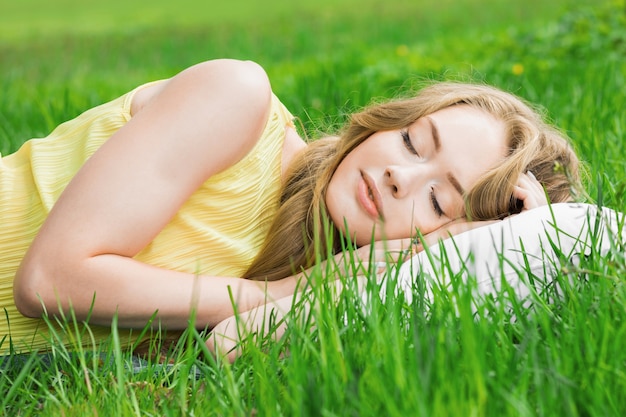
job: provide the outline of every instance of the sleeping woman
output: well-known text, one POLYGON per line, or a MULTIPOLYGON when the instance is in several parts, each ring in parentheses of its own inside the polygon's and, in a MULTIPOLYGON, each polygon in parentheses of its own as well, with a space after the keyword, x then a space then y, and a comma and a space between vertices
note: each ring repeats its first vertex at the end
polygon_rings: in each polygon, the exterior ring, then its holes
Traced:
POLYGON ((342 238, 351 241, 363 254, 372 250, 383 260, 386 251, 410 248, 417 233, 432 241, 552 202, 570 201, 579 182, 578 161, 566 138, 519 98, 489 86, 455 83, 434 83, 410 97, 373 105, 353 115, 339 136, 305 142, 294 129, 293 117, 273 93, 263 68, 252 62, 217 60, 194 65, 169 79, 143 85, 117 99, 94 108, 56 128, 47 138, 28 140, 17 152, 0 159, 0 300, 7 313, 0 326, 4 352, 11 346, 20 352, 47 347, 48 331, 40 317, 73 313, 78 320, 89 320, 96 341, 108 337, 113 316, 126 331, 126 343, 152 320, 152 326, 176 330, 186 328, 193 307, 198 328, 212 328, 237 312, 249 311, 269 301, 289 298, 300 286, 301 273, 322 260, 317 254, 340 254, 342 238), (329 240, 323 230, 326 218, 333 227, 329 240))

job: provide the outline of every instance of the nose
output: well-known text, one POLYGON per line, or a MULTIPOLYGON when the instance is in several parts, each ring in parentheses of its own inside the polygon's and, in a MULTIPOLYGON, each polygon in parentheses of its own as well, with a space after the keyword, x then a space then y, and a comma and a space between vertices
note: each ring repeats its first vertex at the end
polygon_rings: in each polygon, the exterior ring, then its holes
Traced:
POLYGON ((389 188, 393 197, 396 198, 402 198, 410 194, 415 188, 419 187, 419 182, 422 175, 419 174, 418 169, 416 165, 411 166, 397 165, 391 165, 386 168, 384 173, 385 183, 389 188))

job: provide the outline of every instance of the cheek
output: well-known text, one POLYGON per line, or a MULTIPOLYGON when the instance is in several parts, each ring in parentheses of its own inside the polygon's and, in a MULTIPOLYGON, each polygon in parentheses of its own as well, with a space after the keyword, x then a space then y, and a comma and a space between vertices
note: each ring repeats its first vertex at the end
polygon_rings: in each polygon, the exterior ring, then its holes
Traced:
POLYGON ((326 208, 327 213, 333 222, 333 223, 337 224, 337 218, 338 214, 337 211, 339 205, 337 201, 337 193, 333 183, 332 182, 328 185, 325 196, 324 201, 326 208))
POLYGON ((342 160, 331 177, 326 190, 324 200, 328 213, 331 218, 338 226, 344 223, 342 219, 344 215, 343 210, 347 196, 349 195, 349 187, 351 183, 348 175, 349 171, 349 155, 342 160))
POLYGON ((412 209, 411 207, 400 208, 389 218, 384 226, 385 235, 390 239, 402 239, 414 237, 418 231, 425 235, 430 233, 442 227, 449 220, 444 220, 436 218, 425 212, 417 210, 428 210, 422 206, 418 209, 414 204, 412 209))
POLYGON ((351 219, 348 210, 349 205, 347 200, 348 194, 343 178, 340 172, 336 171, 327 187, 324 199, 327 213, 334 225, 340 232, 344 233, 345 218, 351 219))

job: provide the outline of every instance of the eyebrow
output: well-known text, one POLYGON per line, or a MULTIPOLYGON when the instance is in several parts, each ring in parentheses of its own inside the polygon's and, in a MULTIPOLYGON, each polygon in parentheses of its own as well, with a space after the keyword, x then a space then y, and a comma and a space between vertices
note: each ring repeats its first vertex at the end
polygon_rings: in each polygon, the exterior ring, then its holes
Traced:
POLYGON ((426 115, 426 120, 430 123, 431 133, 435 148, 436 152, 440 151, 441 145, 439 131, 436 124, 432 118, 427 116, 426 115))
MULTIPOLYGON (((429 123, 431 130, 431 134, 434 144, 436 152, 439 152, 441 148, 441 141, 438 128, 434 120, 430 117, 426 116, 426 119, 429 123)), ((448 172, 446 176, 448 180, 459 194, 461 195, 461 197, 465 196, 465 191, 459 182, 456 178, 452 173, 448 172)))
MULTIPOLYGON (((430 117, 426 115, 426 119, 430 125, 430 131, 432 135, 433 141, 435 144, 435 152, 439 152, 441 148, 441 139, 439 136, 439 130, 434 120, 430 117)), ((446 176, 454 188, 462 197, 465 195, 465 191, 461 185, 461 184, 451 172, 447 172, 446 176)))
POLYGON ((452 173, 448 172, 446 175, 447 179, 462 197, 465 195, 465 191, 458 181, 452 173))

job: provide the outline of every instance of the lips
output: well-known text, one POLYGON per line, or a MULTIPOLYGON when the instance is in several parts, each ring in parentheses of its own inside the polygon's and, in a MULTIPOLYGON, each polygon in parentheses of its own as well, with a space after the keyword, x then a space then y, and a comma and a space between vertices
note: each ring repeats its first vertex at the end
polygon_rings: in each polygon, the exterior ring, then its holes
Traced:
POLYGON ((384 219, 382 207, 382 198, 374 180, 365 172, 361 172, 362 179, 359 183, 358 190, 358 200, 363 209, 375 220, 382 220, 384 219))

